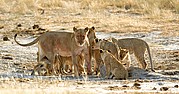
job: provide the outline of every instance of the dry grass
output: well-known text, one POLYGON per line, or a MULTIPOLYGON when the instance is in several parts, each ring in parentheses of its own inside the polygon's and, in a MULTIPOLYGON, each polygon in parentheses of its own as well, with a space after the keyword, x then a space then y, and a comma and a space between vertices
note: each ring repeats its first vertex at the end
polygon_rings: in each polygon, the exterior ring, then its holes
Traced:
POLYGON ((160 15, 164 12, 166 12, 162 10, 169 10, 173 12, 174 13, 178 13, 179 11, 179 0, 72 0, 74 1, 68 0, 12 0, 0 0, 0 6, 1 4, 0 10, 6 12, 26 13, 30 12, 35 9, 35 10, 38 8, 52 8, 61 7, 68 8, 70 12, 72 8, 73 9, 89 9, 95 11, 102 11, 110 6, 122 8, 128 10, 138 11, 144 13, 146 13, 152 15, 160 15))
POLYGON ((178 12, 179 14, 179 0, 12 0, 14 1, 8 0, 0 0, 0 12, 5 13, 15 14, 19 15, 14 17, 12 16, 1 16, 1 20, 6 20, 13 21, 8 23, 2 23, 2 27, 8 25, 8 30, 13 26, 12 22, 17 23, 14 22, 23 23, 27 26, 32 26, 32 24, 39 24, 44 27, 51 30, 52 27, 57 27, 59 26, 66 29, 70 30, 74 26, 87 27, 95 26, 98 31, 113 32, 144 32, 159 31, 163 31, 163 35, 175 35, 175 36, 179 35, 176 31, 179 30, 178 24, 179 20, 178 12), (40 15, 39 9, 45 9, 45 15, 40 15), (24 14, 32 14, 33 18, 28 17, 24 18, 24 14), (38 15, 34 16, 34 14, 38 14, 38 15))

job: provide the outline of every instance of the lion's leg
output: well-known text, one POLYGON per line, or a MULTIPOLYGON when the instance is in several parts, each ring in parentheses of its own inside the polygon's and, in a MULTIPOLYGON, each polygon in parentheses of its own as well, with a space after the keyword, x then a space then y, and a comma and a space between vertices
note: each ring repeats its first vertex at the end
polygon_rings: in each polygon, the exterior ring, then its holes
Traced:
POLYGON ((84 63, 84 59, 82 55, 78 55, 80 56, 77 56, 78 60, 79 74, 81 75, 84 71, 83 65, 84 63))
POLYGON ((123 74, 122 74, 120 69, 118 68, 114 68, 112 71, 112 75, 114 75, 114 79, 119 80, 117 79, 122 79, 123 74))
POLYGON ((58 61, 61 61, 59 59, 63 58, 57 54, 54 56, 54 58, 51 64, 52 64, 53 72, 54 75, 58 75, 59 73, 60 64, 58 63, 62 63, 58 61))
POLYGON ((139 53, 134 53, 137 59, 137 60, 144 70, 145 68, 146 70, 147 65, 146 61, 145 63, 144 54, 146 52, 137 52, 139 53))
POLYGON ((100 66, 97 65, 97 61, 94 57, 93 67, 94 65, 93 69, 93 73, 96 75, 98 71, 98 67, 100 66))
POLYGON ((84 54, 86 65, 87 63, 87 74, 91 75, 92 74, 91 65, 91 54, 88 52, 90 52, 89 49, 90 51, 89 47, 87 52, 86 50, 84 54))
POLYGON ((128 74, 127 70, 124 70, 119 68, 115 68, 112 73, 114 74, 115 78, 113 79, 120 80, 126 80, 128 78, 128 74))
POLYGON ((96 58, 97 53, 96 55, 94 50, 93 52, 93 56, 92 56, 94 59, 93 66, 94 64, 93 71, 96 75, 98 70, 97 57, 96 58))
POLYGON ((95 62, 94 67, 94 72, 97 74, 99 71, 99 67, 102 63, 103 66, 101 57, 100 52, 99 50, 95 50, 94 53, 94 57, 95 61, 94 64, 95 62))
POLYGON ((58 58, 60 56, 58 55, 55 57, 57 58, 55 64, 56 62, 56 66, 54 67, 56 67, 56 71, 58 75, 61 74, 62 74, 60 70, 61 67, 63 62, 58 58))
POLYGON ((46 75, 48 76, 52 74, 53 70, 52 65, 49 60, 47 64, 46 62, 46 67, 47 71, 46 75))
POLYGON ((63 68, 62 66, 63 71, 68 72, 68 70, 71 70, 73 68, 70 69, 69 61, 65 61, 64 63, 63 61, 63 68))
POLYGON ((61 73, 65 74, 73 72, 72 71, 72 66, 73 66, 72 62, 72 58, 70 57, 64 57, 63 61, 62 59, 61 62, 61 70, 60 68, 61 72, 61 73))
POLYGON ((72 60, 74 68, 74 75, 75 77, 79 77, 78 69, 77 58, 76 54, 73 54, 72 56, 72 60))
POLYGON ((68 69, 68 72, 71 73, 72 71, 72 65, 73 67, 72 61, 68 61, 67 65, 68 69))
POLYGON ((106 71, 106 67, 103 63, 103 66, 101 63, 100 67, 99 71, 100 69, 100 77, 104 78, 105 77, 107 72, 106 71))
POLYGON ((39 52, 36 53, 37 57, 37 62, 39 62, 39 52))
POLYGON ((106 64, 105 62, 106 68, 106 77, 104 78, 108 78, 106 79, 110 78, 111 68, 110 64, 106 64))
POLYGON ((126 61, 127 65, 126 63, 127 66, 127 70, 130 66, 131 60, 130 54, 127 54, 126 58, 129 60, 126 61))
POLYGON ((53 58, 51 65, 52 63, 52 72, 55 76, 56 74, 56 69, 55 71, 56 61, 56 56, 54 56, 54 60, 53 58))

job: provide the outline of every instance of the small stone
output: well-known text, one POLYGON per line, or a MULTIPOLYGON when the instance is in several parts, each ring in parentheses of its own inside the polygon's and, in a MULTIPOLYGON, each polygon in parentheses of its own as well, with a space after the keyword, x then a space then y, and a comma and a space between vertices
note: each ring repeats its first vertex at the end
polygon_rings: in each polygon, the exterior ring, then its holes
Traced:
POLYGON ((140 86, 140 84, 138 83, 134 83, 133 87, 134 86, 140 86))
POLYGON ((137 89, 141 89, 142 88, 138 86, 134 87, 137 89))
POLYGON ((155 87, 151 90, 157 90, 157 88, 155 87))
POLYGON ((124 85, 121 87, 128 87, 130 86, 124 85))
POLYGON ((18 23, 17 27, 21 27, 23 25, 19 24, 18 23))
POLYGON ((2 59, 6 59, 13 60, 13 58, 9 56, 2 56, 2 59))
POLYGON ((177 61, 179 61, 178 57, 176 60, 177 61))
POLYGON ((176 88, 178 88, 179 86, 178 85, 173 86, 176 88))
POLYGON ((9 38, 5 36, 4 38, 3 36, 3 41, 9 41, 9 38))
POLYGON ((170 88, 166 87, 161 87, 160 90, 162 91, 166 91, 170 88))
POLYGON ((32 28, 35 29, 39 28, 39 25, 33 25, 32 28))
POLYGON ((139 82, 142 83, 144 81, 142 80, 137 79, 136 81, 135 79, 135 82, 139 82))
POLYGON ((0 26, 0 29, 3 29, 4 27, 5 26, 0 26))
POLYGON ((163 85, 163 83, 159 82, 158 85, 163 85))

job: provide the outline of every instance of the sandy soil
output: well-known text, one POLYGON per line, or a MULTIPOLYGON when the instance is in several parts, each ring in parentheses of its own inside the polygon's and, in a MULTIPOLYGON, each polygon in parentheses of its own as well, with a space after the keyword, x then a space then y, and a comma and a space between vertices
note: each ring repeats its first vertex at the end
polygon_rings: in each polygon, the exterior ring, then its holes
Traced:
MULTIPOLYGON (((75 93, 84 94, 88 94, 108 93, 106 94, 115 93, 127 93, 131 94, 150 93, 179 93, 179 62, 179 43, 178 41, 179 37, 169 35, 157 29, 153 29, 149 33, 148 30, 142 32, 143 29, 140 29, 139 32, 134 30, 135 32, 132 30, 128 32, 118 32, 115 30, 111 30, 114 32, 107 32, 110 25, 108 26, 97 21, 105 20, 105 18, 96 17, 86 17, 82 14, 77 14, 71 13, 69 17, 65 13, 63 14, 50 11, 52 10, 47 10, 45 16, 38 15, 34 16, 28 15, 17 15, 9 13, 0 13, 1 20, 0 39, 0 92, 7 94, 12 92, 16 94, 23 93, 49 93, 53 94, 60 93, 68 94, 75 93), (17 38, 22 41, 20 42, 26 43, 34 39, 34 36, 38 35, 46 31, 40 30, 33 30, 32 27, 35 24, 39 24, 43 29, 54 30, 58 30, 71 31, 72 26, 95 26, 97 31, 97 38, 110 38, 108 37, 122 38, 133 37, 142 39, 146 41, 149 45, 151 49, 152 58, 156 71, 155 73, 153 72, 143 70, 139 68, 134 57, 132 55, 132 62, 131 66, 130 76, 128 80, 107 80, 99 78, 95 76, 81 77, 78 79, 76 79, 71 76, 32 76, 30 75, 35 64, 37 64, 36 60, 37 44, 29 47, 22 47, 16 44, 13 39, 14 34, 18 32, 24 32, 23 36, 17 38), (20 23, 23 26, 16 28, 20 23), (85 23, 85 21, 93 21, 90 23, 85 23), (9 40, 5 41, 6 36, 9 40), (58 17, 62 15, 64 17, 58 17), (80 25, 84 23, 86 25, 80 25), (104 30, 106 32, 100 32, 104 30), (61 22, 59 25, 58 21, 61 22), (60 18, 57 20, 55 19, 60 18)), ((149 62, 148 56, 146 53, 146 61, 149 62)), ((123 15, 129 17, 124 12, 119 15, 123 15)), ((141 19, 137 14, 136 19, 141 19)), ((130 19, 134 18, 133 15, 130 19)), ((57 9, 52 11, 58 11, 57 9)), ((116 14, 114 17, 120 14, 116 14)))

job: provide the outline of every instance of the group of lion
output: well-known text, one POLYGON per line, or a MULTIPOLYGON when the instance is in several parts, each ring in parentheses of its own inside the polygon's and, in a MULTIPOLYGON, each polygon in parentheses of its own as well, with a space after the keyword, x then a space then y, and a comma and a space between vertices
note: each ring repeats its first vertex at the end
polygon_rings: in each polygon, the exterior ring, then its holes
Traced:
POLYGON ((130 60, 130 54, 134 53, 135 56, 142 68, 145 69, 147 68, 147 64, 144 59, 144 55, 146 50, 148 52, 152 71, 154 71, 149 46, 146 42, 140 39, 134 38, 117 39, 113 38, 107 39, 98 39, 96 36, 96 32, 94 27, 89 28, 87 27, 83 29, 73 27, 73 32, 58 32, 52 31, 54 32, 48 32, 44 33, 31 42, 26 44, 22 44, 18 42, 16 38, 18 34, 15 34, 14 39, 16 43, 22 46, 29 46, 38 43, 38 47, 37 58, 38 63, 34 68, 32 75, 34 75, 38 72, 38 75, 51 75, 70 74, 74 74, 76 78, 83 74, 87 75, 94 74, 100 74, 100 77, 103 77, 107 79, 111 78, 120 79, 127 79, 128 75, 128 69, 131 61, 130 60), (92 58, 95 60, 92 65, 92 58), (129 62, 125 62, 127 58, 129 62), (93 68, 92 70, 92 66, 94 64, 93 68))

